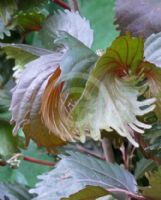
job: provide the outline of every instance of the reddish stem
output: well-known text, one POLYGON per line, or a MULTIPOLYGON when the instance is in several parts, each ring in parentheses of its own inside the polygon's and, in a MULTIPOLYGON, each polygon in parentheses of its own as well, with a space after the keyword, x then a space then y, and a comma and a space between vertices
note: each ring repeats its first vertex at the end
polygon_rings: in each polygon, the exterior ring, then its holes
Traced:
POLYGON ((24 157, 23 159, 26 161, 38 164, 49 166, 54 166, 55 164, 55 163, 41 160, 37 160, 37 159, 25 156, 24 157))
POLYGON ((121 193, 122 193, 126 194, 130 197, 136 200, 150 200, 145 197, 139 195, 126 190, 117 188, 118 189, 106 189, 110 192, 113 193, 118 193, 116 192, 121 193))
POLYGON ((56 4, 65 9, 71 10, 71 9, 68 4, 61 0, 52 0, 52 2, 56 4))

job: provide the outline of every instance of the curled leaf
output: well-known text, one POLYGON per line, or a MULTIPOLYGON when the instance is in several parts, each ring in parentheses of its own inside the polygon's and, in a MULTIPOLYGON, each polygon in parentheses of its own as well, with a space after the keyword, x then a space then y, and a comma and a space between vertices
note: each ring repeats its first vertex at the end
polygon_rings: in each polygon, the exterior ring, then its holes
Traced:
POLYGON ((59 53, 52 53, 54 54, 42 56, 39 58, 27 64, 25 69, 17 85, 13 90, 13 94, 12 99, 11 106, 10 108, 12 112, 12 122, 15 123, 14 133, 16 134, 21 126, 24 130, 27 140, 31 138, 35 141, 40 145, 46 146, 47 148, 54 144, 65 144, 61 140, 53 135, 52 137, 50 132, 46 129, 42 123, 41 118, 39 114, 41 103, 42 95, 44 91, 47 84, 49 77, 54 73, 58 66, 63 55, 59 53), (54 139, 48 140, 48 136, 54 139))
POLYGON ((88 80, 83 94, 80 100, 74 109, 73 114, 76 121, 76 125, 79 129, 81 133, 83 140, 85 139, 85 130, 89 128, 92 137, 97 140, 101 138, 100 131, 104 129, 108 131, 115 130, 122 136, 126 137, 133 145, 138 146, 134 139, 134 132, 144 133, 144 129, 148 129, 152 126, 143 123, 138 120, 136 116, 142 116, 151 111, 155 109, 154 101, 155 103, 155 98, 144 100, 138 100, 139 96, 143 95, 142 86, 137 86, 139 82, 139 78, 134 75, 142 62, 143 58, 143 41, 139 38, 133 38, 129 35, 125 35, 116 39, 112 44, 112 45, 103 56, 99 59, 88 80))

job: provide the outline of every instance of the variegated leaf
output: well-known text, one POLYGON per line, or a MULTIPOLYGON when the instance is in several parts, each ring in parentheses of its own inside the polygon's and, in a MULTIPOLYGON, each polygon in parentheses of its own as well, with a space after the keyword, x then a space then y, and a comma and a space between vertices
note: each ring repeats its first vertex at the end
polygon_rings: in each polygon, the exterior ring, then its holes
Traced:
POLYGON ((90 129, 91 135, 95 140, 101 139, 100 131, 104 129, 108 131, 114 130, 118 132, 121 136, 127 137, 128 139, 133 145, 138 146, 133 137, 135 132, 144 133, 144 129, 148 129, 152 126, 143 123, 138 120, 136 116, 142 116, 151 111, 156 107, 152 104, 155 102, 155 98, 140 101, 138 98, 143 94, 142 87, 135 87, 139 82, 139 77, 134 77, 141 64, 143 59, 143 41, 139 38, 134 38, 129 35, 125 35, 116 39, 112 44, 112 45, 102 57, 98 61, 88 80, 87 84, 81 99, 74 109, 73 113, 76 120, 76 125, 80 130, 82 139, 85 140, 85 130, 90 129))

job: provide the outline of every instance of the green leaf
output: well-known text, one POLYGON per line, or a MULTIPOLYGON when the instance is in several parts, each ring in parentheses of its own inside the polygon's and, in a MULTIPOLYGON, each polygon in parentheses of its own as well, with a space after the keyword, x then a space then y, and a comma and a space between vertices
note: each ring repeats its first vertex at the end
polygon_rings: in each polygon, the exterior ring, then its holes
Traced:
MULTIPOLYGON (((52 200, 54 195, 54 200, 58 200, 62 198, 69 198, 69 196, 82 190, 86 188, 86 186, 94 186, 103 188, 106 190, 112 188, 118 189, 117 188, 132 192, 132 193, 136 193, 137 189, 136 182, 132 174, 127 171, 116 164, 106 163, 106 162, 87 155, 82 154, 77 152, 76 153, 70 152, 70 156, 63 156, 61 161, 58 164, 55 169, 46 174, 40 176, 41 182, 37 184, 35 189, 30 190, 31 193, 36 193, 38 196, 33 199, 37 200, 42 198, 48 200, 52 200)), ((117 193, 117 198, 120 200, 124 200, 128 197, 122 193, 117 193)))
POLYGON ((119 37, 112 43, 111 47, 107 49, 106 53, 101 56, 93 69, 87 82, 81 98, 76 106, 73 110, 73 114, 75 121, 76 126, 79 130, 81 132, 82 140, 85 140, 85 130, 89 129, 91 137, 98 141, 101 137, 100 131, 104 129, 110 133, 113 129, 122 136, 127 138, 133 145, 138 146, 133 137, 133 132, 144 133, 144 129, 148 129, 152 126, 141 122, 137 118, 137 116, 142 116, 155 109, 154 101, 155 103, 155 99, 153 98, 145 100, 139 100, 138 97, 142 95, 145 91, 143 91, 143 86, 139 84, 141 79, 139 76, 135 77, 135 73, 139 66, 142 62, 143 58, 143 40, 140 38, 134 38, 127 34, 127 35, 119 37))
POLYGON ((40 12, 32 11, 34 12, 20 12, 15 15, 13 19, 13 24, 16 24, 14 25, 18 27, 23 31, 27 31, 25 32, 32 31, 37 31, 41 29, 41 25, 43 21, 45 18, 45 16, 40 12))
POLYGON ((20 69, 23 69, 25 64, 37 58, 37 55, 34 54, 35 49, 33 46, 33 52, 32 49, 29 45, 29 48, 27 45, 11 44, 6 44, 0 43, 0 46, 7 55, 7 58, 10 59, 15 59, 15 64, 17 67, 18 65, 20 69), (25 48, 26 46, 26 50, 25 48))
POLYGON ((27 189, 24 187, 20 185, 16 184, 11 184, 7 183, 9 184, 0 183, 0 199, 5 200, 28 200, 32 198, 32 195, 28 193, 27 189))
POLYGON ((119 32, 117 32, 113 23, 114 19, 114 8, 113 10, 115 0, 110 0, 92 1, 80 0, 78 1, 80 4, 80 10, 81 14, 87 18, 90 21, 92 29, 94 29, 94 39, 93 48, 94 50, 99 49, 106 49, 111 43, 111 41, 113 41, 115 37, 119 35, 119 32))
POLYGON ((90 200, 95 200, 97 198, 102 197, 108 194, 107 190, 104 189, 100 187, 88 186, 86 188, 73 195, 72 195, 68 198, 64 198, 61 200, 83 200, 87 199, 90 200))
POLYGON ((149 181, 150 186, 148 187, 143 188, 142 187, 143 193, 144 196, 152 199, 153 200, 160 200, 161 198, 160 187, 161 189, 161 168, 159 168, 158 171, 152 172, 148 172, 146 175, 146 176, 149 181))
POLYGON ((10 103, 10 97, 8 93, 9 92, 7 92, 4 90, 0 89, 0 121, 9 121, 11 116, 10 117, 10 112, 8 111, 10 103))
POLYGON ((135 175, 136 179, 142 178, 145 174, 145 172, 150 171, 148 170, 153 170, 156 166, 153 160, 150 160, 143 158, 138 162, 137 163, 135 171, 135 175))
POLYGON ((2 123, 1 121, 0 126, 0 139, 1 137, 0 142, 0 158, 3 160, 5 160, 9 158, 15 154, 15 153, 19 152, 18 145, 18 138, 14 137, 12 134, 12 127, 7 123, 2 123))
MULTIPOLYGON (((11 169, 9 165, 2 167, 0 167, 0 182, 5 182, 5 183, 9 182, 13 184, 17 183, 25 185, 30 187, 34 187, 34 186, 37 182, 37 176, 43 173, 45 173, 52 169, 50 168, 52 167, 40 165, 35 163, 27 162, 23 160, 22 160, 20 165, 19 168, 13 169, 11 169)), ((30 144, 27 149, 22 149, 21 152, 24 155, 28 157, 32 157, 36 159, 49 161, 51 162, 56 161, 54 157, 46 154, 46 150, 42 148, 37 148, 37 146, 32 142, 30 142, 30 144)))

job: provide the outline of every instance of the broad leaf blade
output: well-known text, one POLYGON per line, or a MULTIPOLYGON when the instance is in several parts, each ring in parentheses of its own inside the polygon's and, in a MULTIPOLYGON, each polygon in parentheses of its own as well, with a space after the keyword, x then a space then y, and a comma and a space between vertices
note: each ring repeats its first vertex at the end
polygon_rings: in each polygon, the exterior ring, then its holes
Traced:
MULTIPOLYGON (((135 179, 130 173, 119 166, 115 164, 115 165, 108 163, 108 164, 103 161, 94 158, 83 154, 70 152, 70 157, 63 157, 61 161, 58 164, 56 168, 47 174, 39 177, 42 181, 38 183, 35 189, 29 191, 38 195, 34 200, 43 200, 41 199, 52 200, 53 195, 55 198, 55 200, 58 200, 62 198, 68 197, 72 194, 76 193, 81 190, 88 186, 94 186, 101 187, 105 189, 112 188, 118 188, 135 193, 137 192, 137 188, 135 179)), ((123 194, 119 194, 117 198, 121 200, 126 200, 126 195, 120 196, 123 194)))

